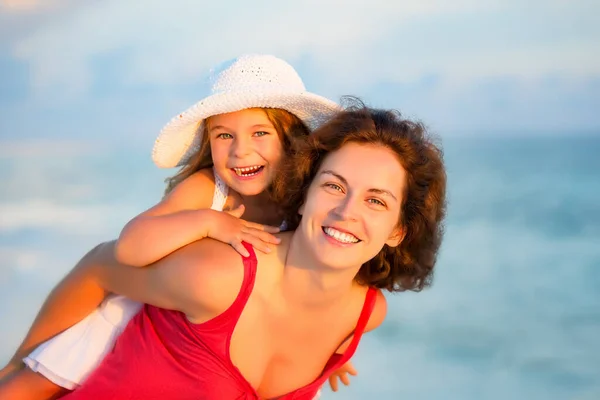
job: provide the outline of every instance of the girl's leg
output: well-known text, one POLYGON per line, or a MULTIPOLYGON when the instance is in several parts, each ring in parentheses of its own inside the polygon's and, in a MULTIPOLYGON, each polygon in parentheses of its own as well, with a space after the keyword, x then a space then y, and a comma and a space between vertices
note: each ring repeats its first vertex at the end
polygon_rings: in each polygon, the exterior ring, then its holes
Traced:
POLYGON ((3 379, 0 383, 0 399, 5 400, 48 400, 57 399, 69 391, 57 385, 40 375, 32 371, 28 367, 14 372, 3 379))
POLYGON ((18 364, 38 346, 80 321, 98 307, 105 297, 106 293, 94 284, 87 281, 79 271, 83 268, 92 264, 114 261, 114 242, 109 242, 97 246, 86 254, 69 274, 53 289, 40 310, 24 340, 11 360, 12 363, 18 364))

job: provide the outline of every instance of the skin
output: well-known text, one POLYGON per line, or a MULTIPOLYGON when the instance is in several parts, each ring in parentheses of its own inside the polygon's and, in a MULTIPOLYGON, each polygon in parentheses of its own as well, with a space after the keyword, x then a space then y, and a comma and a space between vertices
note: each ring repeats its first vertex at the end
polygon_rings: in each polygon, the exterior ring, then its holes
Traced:
POLYGON ((243 196, 249 197, 261 194, 272 180, 283 153, 282 143, 276 130, 262 109, 246 109, 233 113, 215 115, 208 120, 208 131, 210 138, 211 151, 215 170, 228 186, 243 196), (262 167, 256 175, 243 177, 236 173, 237 168, 262 167))
MULTIPOLYGON (((269 233, 278 232, 277 228, 253 222, 275 223, 270 203, 266 205, 260 194, 255 194, 259 187, 263 189, 271 180, 282 154, 281 143, 273 126, 262 110, 252 109, 210 117, 210 122, 213 127, 211 140, 213 156, 217 161, 227 159, 226 163, 217 163, 215 167, 230 186, 238 190, 231 190, 225 208, 231 210, 228 214, 209 210, 214 189, 214 178, 211 170, 203 170, 191 176, 181 183, 161 202, 132 220, 124 229, 118 242, 108 242, 89 252, 53 291, 46 301, 23 342, 8 365, 0 371, 0 380, 19 370, 17 379, 12 379, 10 388, 20 391, 17 398, 43 399, 50 398, 63 390, 39 375, 22 368, 21 359, 42 343, 78 322, 98 306, 107 291, 91 283, 80 272, 100 264, 115 265, 119 262, 135 266, 146 266, 188 243, 207 237, 211 237, 230 244, 243 255, 247 253, 241 241, 249 242, 258 250, 268 252, 280 241, 269 233), (245 166, 257 164, 265 166, 263 172, 254 180, 240 180, 233 176, 230 166, 245 166), (240 206, 243 200, 245 207, 240 206)), ((346 384, 345 374, 340 370, 340 378, 346 384)), ((7 390, 9 386, 1 385, 0 392, 7 390)), ((330 382, 332 386, 337 383, 333 376, 330 382)), ((350 362, 344 368, 354 369, 350 362)))
POLYGON ((300 213, 303 217, 299 229, 311 240, 307 248, 315 262, 331 264, 331 273, 337 273, 336 264, 342 270, 355 259, 371 259, 380 251, 382 242, 390 246, 397 246, 402 238, 402 231, 396 227, 398 219, 393 216, 399 215, 406 174, 395 154, 389 149, 379 146, 350 143, 343 147, 342 151, 334 152, 326 159, 309 188, 306 203, 300 208, 300 213), (351 244, 337 243, 323 232, 329 228, 344 233, 346 239, 359 242, 351 244), (324 255, 329 259, 325 262, 324 255), (374 163, 370 168, 368 163, 374 163))
MULTIPOLYGON (((280 234, 282 242, 273 253, 257 253, 259 266, 254 289, 234 331, 230 349, 232 360, 249 383, 266 399, 279 396, 314 381, 333 352, 345 350, 345 340, 354 329, 368 288, 353 281, 362 264, 374 256, 384 245, 397 246, 404 237, 397 225, 404 187, 404 171, 395 154, 385 147, 350 143, 326 157, 314 181, 310 185, 302 211, 302 223, 296 231, 280 234), (342 243, 326 235, 323 228, 334 227, 350 232, 361 240, 357 244, 342 243)), ((141 269, 118 265, 99 265, 81 272, 91 281, 96 281, 99 287, 155 306, 182 311, 193 323, 203 323, 224 312, 237 296, 244 274, 240 257, 229 245, 209 239, 193 243, 173 253, 150 267, 141 269)), ((385 297, 379 293, 367 330, 375 329, 383 321, 386 311, 385 297)))

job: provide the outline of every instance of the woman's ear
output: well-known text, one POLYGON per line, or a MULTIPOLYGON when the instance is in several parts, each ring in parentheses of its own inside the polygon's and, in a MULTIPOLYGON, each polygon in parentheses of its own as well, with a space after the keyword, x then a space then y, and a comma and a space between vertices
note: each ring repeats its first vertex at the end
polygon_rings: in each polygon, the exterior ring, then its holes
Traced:
POLYGON ((391 247, 396 247, 401 243, 405 236, 405 232, 403 228, 401 227, 396 227, 392 232, 390 236, 386 242, 387 245, 391 247))

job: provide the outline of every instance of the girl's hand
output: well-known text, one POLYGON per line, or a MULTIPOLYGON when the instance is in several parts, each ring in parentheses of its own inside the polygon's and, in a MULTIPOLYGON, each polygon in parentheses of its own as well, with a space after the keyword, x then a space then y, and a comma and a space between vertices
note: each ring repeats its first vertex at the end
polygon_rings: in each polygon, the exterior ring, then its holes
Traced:
POLYGON ((349 386, 350 380, 348 374, 356 377, 357 373, 350 360, 341 367, 335 371, 333 373, 329 378, 329 383, 332 391, 337 392, 338 388, 338 378, 345 386, 349 386))
POLYGON ((272 233, 278 233, 280 228, 246 221, 240 218, 244 211, 244 206, 241 205, 233 210, 221 212, 217 211, 213 216, 210 225, 207 236, 225 243, 229 244, 243 256, 247 257, 250 254, 242 244, 243 240, 255 248, 265 253, 271 252, 270 244, 280 244, 280 239, 272 235, 272 233))

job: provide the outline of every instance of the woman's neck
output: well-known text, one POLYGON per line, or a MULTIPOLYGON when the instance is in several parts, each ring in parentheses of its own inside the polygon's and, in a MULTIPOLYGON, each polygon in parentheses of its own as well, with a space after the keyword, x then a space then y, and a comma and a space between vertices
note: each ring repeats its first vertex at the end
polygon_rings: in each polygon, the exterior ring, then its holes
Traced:
POLYGON ((340 269, 336 268, 330 268, 318 262, 311 256, 312 252, 303 241, 299 234, 294 233, 291 236, 282 278, 282 290, 286 297, 293 301, 308 307, 322 307, 326 305, 333 305, 346 300, 358 285, 355 281, 355 277, 360 267, 340 269))

